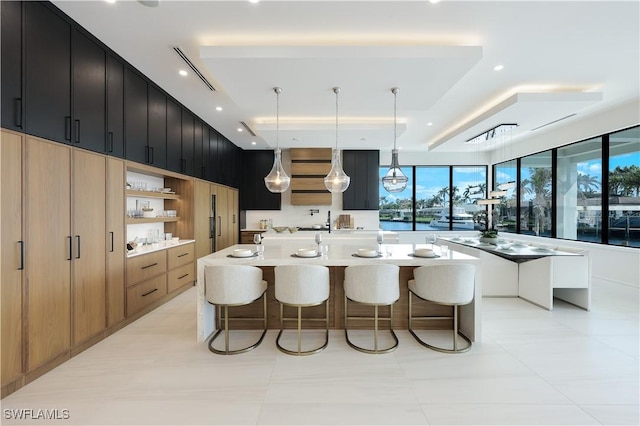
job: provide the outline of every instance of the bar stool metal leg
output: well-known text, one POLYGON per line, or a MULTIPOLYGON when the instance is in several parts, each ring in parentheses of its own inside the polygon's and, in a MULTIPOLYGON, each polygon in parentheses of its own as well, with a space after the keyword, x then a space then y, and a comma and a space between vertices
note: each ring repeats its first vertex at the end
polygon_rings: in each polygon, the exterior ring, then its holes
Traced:
POLYGON ((392 323, 393 315, 393 304, 389 305, 390 309, 390 317, 379 317, 379 305, 374 305, 374 317, 368 317, 362 316, 352 317, 348 316, 348 304, 349 300, 345 294, 344 303, 344 317, 345 337, 348 345, 353 348, 361 352, 372 354, 382 354, 392 352, 398 347, 399 341, 393 329, 392 323), (373 334, 374 342, 374 349, 365 348, 357 345, 350 340, 348 330, 348 320, 374 320, 374 330, 373 334), (379 322, 380 320, 389 321, 390 326, 389 331, 394 342, 391 346, 387 348, 379 349, 378 340, 379 322))
MULTIPOLYGON (((328 346, 329 340, 329 306, 328 300, 323 302, 326 306, 325 311, 325 318, 308 318, 304 321, 325 321, 325 336, 324 343, 319 347, 306 351, 302 351, 302 308, 308 306, 294 305, 297 309, 297 314, 295 318, 286 318, 284 315, 284 303, 280 302, 280 330, 276 339, 276 344, 278 349, 286 354, 299 356, 310 355, 320 352, 328 346), (297 345, 297 350, 295 351, 288 349, 281 345, 280 340, 284 332, 284 321, 296 321, 297 345)), ((309 305, 313 307, 317 305, 309 305)))

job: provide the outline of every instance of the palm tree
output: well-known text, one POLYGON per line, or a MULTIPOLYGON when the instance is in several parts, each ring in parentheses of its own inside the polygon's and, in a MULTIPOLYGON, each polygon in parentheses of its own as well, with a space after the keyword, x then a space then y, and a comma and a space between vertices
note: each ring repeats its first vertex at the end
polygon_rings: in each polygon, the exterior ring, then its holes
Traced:
POLYGON ((536 167, 538 168, 529 168, 530 176, 522 181, 522 186, 524 193, 534 195, 533 203, 534 223, 534 228, 540 231, 545 231, 545 220, 547 216, 549 203, 551 194, 551 183, 552 173, 551 168, 536 167))
POLYGON ((587 201, 585 200, 592 197, 595 189, 599 189, 600 185, 600 181, 597 177, 586 174, 578 174, 577 179, 577 188, 578 194, 583 201, 587 201))
POLYGON ((448 187, 444 187, 436 194, 439 196, 443 207, 445 206, 447 196, 449 195, 449 189, 448 187))

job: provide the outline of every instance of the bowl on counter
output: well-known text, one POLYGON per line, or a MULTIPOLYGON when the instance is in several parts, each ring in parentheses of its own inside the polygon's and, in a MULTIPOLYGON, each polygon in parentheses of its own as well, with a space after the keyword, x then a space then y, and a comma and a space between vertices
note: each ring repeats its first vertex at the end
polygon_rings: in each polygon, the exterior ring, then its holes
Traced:
POLYGON ((249 257, 253 255, 253 252, 249 249, 234 249, 233 252, 233 256, 236 257, 249 257))
POLYGON ((276 231, 277 233, 281 233, 288 230, 288 227, 273 227, 272 229, 276 231))
POLYGON ((368 248, 362 248, 357 250, 357 255, 360 257, 374 257, 378 256, 378 254, 377 250, 368 248))
POLYGON ((297 256, 302 257, 313 257, 317 256, 317 251, 316 249, 308 248, 301 248, 297 250, 297 256))
POLYGON ((435 253, 432 249, 420 248, 416 248, 414 252, 414 256, 421 257, 435 257, 435 253))

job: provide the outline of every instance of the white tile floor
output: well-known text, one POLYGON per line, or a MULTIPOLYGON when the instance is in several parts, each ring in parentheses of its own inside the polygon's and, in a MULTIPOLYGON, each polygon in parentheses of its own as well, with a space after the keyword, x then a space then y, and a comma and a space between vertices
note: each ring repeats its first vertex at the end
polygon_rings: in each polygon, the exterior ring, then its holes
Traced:
POLYGON ((406 332, 399 332, 400 346, 393 354, 365 355, 346 346, 342 331, 333 331, 326 351, 309 357, 294 357, 279 353, 274 344, 276 333, 270 330, 260 348, 243 355, 217 357, 195 341, 195 288, 190 290, 3 400, 1 424, 152 425, 229 424, 390 424, 487 424, 492 425, 639 424, 639 308, 638 289, 614 285, 594 285, 593 309, 590 313, 558 301, 552 313, 518 299, 485 299, 483 306, 484 342, 476 344, 469 353, 452 355, 424 349, 406 332), (69 409, 69 420, 9 420, 6 409, 69 409))

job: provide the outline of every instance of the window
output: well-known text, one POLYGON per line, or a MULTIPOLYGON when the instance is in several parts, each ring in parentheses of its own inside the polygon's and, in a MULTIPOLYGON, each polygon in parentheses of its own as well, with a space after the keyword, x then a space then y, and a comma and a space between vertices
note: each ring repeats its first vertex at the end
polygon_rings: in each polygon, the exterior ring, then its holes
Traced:
POLYGON ((609 144, 608 197, 608 215, 609 225, 608 240, 610 244, 640 247, 640 126, 619 132, 610 135, 609 144))
POLYGON ((511 160, 506 162, 500 163, 494 166, 494 189, 503 189, 507 191, 506 196, 501 197, 501 203, 493 208, 496 211, 498 220, 494 227, 502 232, 517 232, 516 226, 517 216, 517 191, 518 187, 517 180, 517 160, 511 160))
POLYGON ((552 154, 551 150, 521 158, 520 173, 520 213, 519 217, 520 223, 520 232, 524 234, 531 234, 539 236, 552 236, 551 224, 552 202, 551 194, 552 184, 552 154))
POLYGON ((602 223, 602 138, 596 138, 574 144, 557 149, 556 203, 557 207, 556 236, 561 238, 584 241, 600 242, 602 237, 601 233, 602 223))
POLYGON ((449 166, 437 167, 416 167, 416 230, 430 230, 434 229, 449 230, 449 224, 447 219, 445 219, 445 213, 448 219, 448 203, 450 199, 449 182, 449 166))
POLYGON ((413 230, 413 214, 414 210, 413 195, 413 190, 412 167, 400 167, 404 174, 409 178, 407 186, 402 192, 394 193, 387 192, 382 186, 381 179, 388 171, 389 167, 379 167, 379 189, 380 193, 379 208, 379 214, 380 228, 384 230, 413 230))
POLYGON ((478 213, 487 211, 485 207, 476 204, 476 200, 486 198, 486 167, 469 167, 455 166, 452 172, 452 180, 453 184, 452 188, 453 210, 452 224, 453 230, 469 230, 480 229, 478 222, 478 213))

